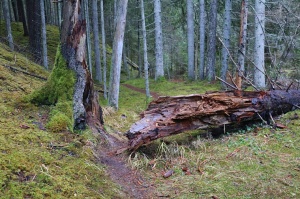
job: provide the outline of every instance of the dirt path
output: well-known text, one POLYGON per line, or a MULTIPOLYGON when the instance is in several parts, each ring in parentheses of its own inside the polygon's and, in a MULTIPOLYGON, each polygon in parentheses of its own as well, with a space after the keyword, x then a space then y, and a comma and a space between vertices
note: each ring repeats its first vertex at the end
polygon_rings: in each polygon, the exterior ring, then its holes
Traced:
MULTIPOLYGON (((127 143, 121 142, 121 141, 106 133, 98 127, 93 126, 89 125, 94 133, 100 134, 103 140, 107 140, 99 145, 95 150, 99 163, 100 163, 106 166, 106 170, 108 174, 114 182, 121 186, 123 191, 126 198, 141 199, 148 199, 155 198, 154 187, 140 174, 138 170, 133 169, 128 166, 126 162, 128 159, 128 154, 124 153, 119 155, 115 155, 114 152, 119 149, 123 147, 127 147, 127 143)), ((124 86, 134 91, 145 94, 145 90, 138 88, 128 84, 121 84, 124 86)), ((161 95, 155 92, 149 92, 154 99, 159 99, 157 98, 161 95)))
POLYGON ((138 170, 133 169, 128 166, 126 162, 128 159, 128 154, 125 153, 117 155, 114 153, 116 150, 127 146, 127 143, 122 142, 114 137, 104 132, 97 127, 93 126, 91 128, 94 133, 100 134, 102 142, 95 149, 96 156, 101 164, 106 166, 106 170, 111 179, 122 188, 123 193, 121 194, 120 198, 145 199, 149 199, 154 198, 154 188, 149 182, 145 180, 138 170))
MULTIPOLYGON (((121 84, 124 86, 134 91, 141 93, 146 94, 145 90, 140 88, 138 88, 128 84, 121 84)), ((158 93, 154 92, 150 92, 150 93, 153 98, 154 99, 158 99, 159 96, 162 96, 158 93)))

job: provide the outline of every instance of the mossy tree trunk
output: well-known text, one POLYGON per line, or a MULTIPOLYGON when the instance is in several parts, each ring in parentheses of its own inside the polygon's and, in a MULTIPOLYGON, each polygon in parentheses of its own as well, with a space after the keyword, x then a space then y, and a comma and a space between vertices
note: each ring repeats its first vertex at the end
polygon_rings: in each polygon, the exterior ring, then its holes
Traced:
POLYGON ((98 101, 98 97, 97 93, 93 90, 93 82, 86 63, 86 55, 85 51, 86 47, 86 22, 83 18, 82 13, 82 9, 80 8, 81 2, 80 0, 74 1, 69 0, 64 2, 63 11, 63 20, 61 34, 61 51, 62 55, 66 61, 68 68, 74 71, 76 78, 76 82, 74 86, 73 101, 73 108, 74 128, 82 129, 85 128, 86 123, 94 122, 98 122, 101 120, 100 111, 100 107, 98 101))
POLYGON ((68 129, 72 131, 74 129, 84 129, 86 124, 98 127, 102 126, 101 108, 98 102, 98 96, 93 87, 93 82, 86 61, 86 22, 82 15, 81 2, 80 0, 65 0, 63 7, 63 19, 61 31, 61 43, 57 51, 55 64, 51 74, 45 86, 31 95, 31 102, 38 104, 49 104, 55 105, 50 114, 51 117, 47 126, 49 130, 56 132, 68 129))

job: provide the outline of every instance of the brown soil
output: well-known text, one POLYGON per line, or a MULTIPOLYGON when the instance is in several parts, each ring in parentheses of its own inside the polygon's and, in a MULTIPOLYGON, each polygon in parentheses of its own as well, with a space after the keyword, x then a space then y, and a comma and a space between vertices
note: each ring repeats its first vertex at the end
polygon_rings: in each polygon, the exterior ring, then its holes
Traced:
MULTIPOLYGON (((121 84, 124 86, 134 91, 141 93, 146 94, 145 90, 140 88, 138 88, 128 84, 121 84)), ((158 99, 159 96, 162 96, 158 93, 154 92, 150 92, 150 93, 153 98, 154 99, 158 99)))
MULTIPOLYGON (((121 150, 128 147, 128 143, 125 143, 110 135, 104 132, 101 127, 97 125, 89 124, 93 132, 100 135, 103 141, 99 144, 95 150, 99 162, 107 167, 106 170, 108 174, 115 183, 121 186, 125 198, 146 199, 155 198, 154 187, 140 174, 138 170, 129 167, 126 162, 128 158, 128 154, 126 153, 115 155, 116 151, 121 150)), ((126 84, 122 84, 126 87, 137 92, 145 94, 145 90, 126 84)), ((150 92, 151 96, 156 99, 161 95, 154 92, 150 92)))

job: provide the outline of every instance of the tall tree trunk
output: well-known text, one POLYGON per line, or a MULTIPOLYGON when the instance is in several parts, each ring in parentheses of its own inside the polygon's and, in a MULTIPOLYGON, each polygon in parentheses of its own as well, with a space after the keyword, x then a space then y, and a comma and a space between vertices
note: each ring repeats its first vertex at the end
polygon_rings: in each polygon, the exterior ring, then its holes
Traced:
MULTIPOLYGON (((226 0, 225 3, 224 17, 223 34, 224 45, 222 48, 222 64, 221 73, 221 77, 224 81, 226 79, 226 75, 228 68, 228 52, 230 45, 230 41, 231 23, 231 14, 232 4, 231 0, 226 0)), ((225 88, 226 88, 226 86, 223 82, 222 87, 225 88)))
POLYGON ((200 43, 199 50, 199 76, 200 80, 202 80, 204 79, 204 75, 205 57, 205 26, 206 22, 205 17, 205 1, 203 0, 199 0, 200 17, 199 20, 199 45, 200 43))
POLYGON ((83 4, 84 2, 84 11, 86 23, 87 40, 87 49, 88 61, 88 65, 89 71, 91 74, 92 76, 92 62, 91 53, 92 55, 91 46, 91 38, 90 38, 91 36, 90 25, 89 10, 88 1, 84 1, 83 4))
POLYGON ((101 66, 100 55, 100 51, 99 44, 100 46, 99 37, 98 20, 98 19, 97 0, 92 0, 92 6, 93 24, 94 42, 94 52, 95 62, 96 76, 96 80, 99 80, 97 81, 102 82, 101 66))
POLYGON ((40 1, 38 0, 26 0, 27 16, 28 21, 29 37, 29 41, 30 47, 36 61, 36 62, 41 63, 42 46, 41 37, 41 21, 40 12, 41 14, 40 7, 40 1))
POLYGON ((13 6, 12 4, 12 0, 9 0, 8 3, 9 8, 10 12, 10 20, 14 22, 16 21, 16 19, 13 6))
POLYGON ((119 6, 118 13, 119 13, 115 31, 114 35, 113 50, 111 65, 109 95, 109 100, 108 98, 109 105, 117 109, 118 109, 119 93, 120 81, 121 63, 122 59, 122 55, 124 36, 126 21, 127 8, 128 0, 120 0, 119 3, 118 8, 119 6))
POLYGON ((13 36, 12 36, 10 16, 8 1, 9 0, 3 0, 2 4, 4 17, 6 25, 7 38, 8 40, 9 46, 11 50, 14 50, 13 36))
POLYGON ((190 80, 194 80, 195 79, 195 75, 194 58, 194 20, 194 14, 193 1, 191 0, 187 0, 187 33, 188 51, 188 77, 190 80))
MULTIPOLYGON (((142 61, 141 52, 140 48, 141 49, 140 34, 140 20, 137 20, 137 26, 138 42, 138 66, 139 64, 138 76, 140 79, 142 71, 142 67, 140 66, 142 66, 142 62, 141 59, 142 61)), ((137 0, 137 8, 139 4, 139 0, 137 0)))
POLYGON ((18 10, 18 6, 16 1, 18 0, 11 0, 12 9, 14 13, 15 19, 16 22, 20 22, 18 10))
POLYGON ((142 24, 143 40, 144 58, 144 64, 145 82, 146 96, 148 100, 150 97, 149 82, 148 75, 148 63, 147 46, 146 29, 145 21, 144 6, 144 1, 142 0, 140 1, 141 7, 141 12, 142 24))
POLYGON ((19 20, 22 22, 23 26, 24 36, 28 36, 29 32, 28 34, 28 31, 27 23, 25 15, 25 10, 24 6, 25 7, 22 0, 17 0, 17 4, 19 16, 19 20))
POLYGON ((216 50, 216 38, 217 20, 217 0, 211 0, 209 18, 209 27, 208 44, 208 48, 207 52, 208 56, 207 61, 208 79, 209 81, 213 81, 215 77, 215 68, 216 50))
POLYGON ((154 6, 155 24, 155 44, 156 50, 155 48, 156 65, 155 76, 155 80, 160 77, 164 77, 164 69, 163 50, 163 41, 162 30, 161 11, 161 0, 154 0, 154 6))
POLYGON ((74 127, 80 129, 85 128, 85 124, 91 122, 96 122, 100 121, 100 108, 98 102, 97 92, 94 92, 93 87, 93 82, 90 74, 87 67, 86 62, 86 55, 85 50, 86 46, 86 23, 83 19, 82 12, 80 5, 80 0, 75 1, 63 1, 63 18, 61 36, 61 52, 69 68, 75 72, 76 76, 76 82, 74 87, 73 102, 73 115, 75 122, 74 127))
POLYGON ((255 19, 255 42, 254 59, 255 67, 256 67, 254 71, 254 84, 259 88, 265 88, 265 74, 264 61, 265 57, 264 54, 264 50, 265 44, 264 46, 265 40, 265 0, 255 0, 255 10, 256 14, 255 19))
POLYGON ((106 72, 107 68, 106 57, 106 39, 104 19, 104 13, 103 0, 100 0, 100 5, 101 27, 102 42, 103 60, 103 77, 104 93, 104 98, 107 99, 107 83, 106 72))
POLYGON ((47 43, 46 28, 45 15, 45 11, 44 0, 40 0, 41 19, 42 36, 42 43, 43 59, 43 66, 47 69, 48 69, 48 65, 47 52, 47 43))
POLYGON ((238 60, 238 67, 236 74, 236 84, 239 90, 242 86, 242 77, 244 76, 245 66, 245 56, 246 50, 247 32, 247 27, 248 9, 248 0, 242 0, 241 11, 241 23, 239 41, 238 60))
POLYGON ((59 2, 57 2, 57 11, 58 15, 57 13, 58 18, 58 22, 59 30, 61 29, 61 23, 62 21, 61 16, 62 12, 61 14, 62 7, 61 9, 61 3, 59 2))

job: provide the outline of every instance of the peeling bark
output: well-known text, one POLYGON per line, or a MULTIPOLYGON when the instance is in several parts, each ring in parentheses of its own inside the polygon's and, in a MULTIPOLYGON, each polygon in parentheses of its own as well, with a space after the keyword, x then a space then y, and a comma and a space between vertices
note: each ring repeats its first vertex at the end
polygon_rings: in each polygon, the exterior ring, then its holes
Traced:
POLYGON ((96 92, 94 91, 93 82, 86 63, 86 55, 85 51, 86 39, 86 23, 83 18, 80 5, 81 5, 79 0, 75 1, 64 1, 64 11, 61 35, 61 52, 67 63, 69 68, 75 72, 76 76, 76 80, 73 97, 73 106, 74 128, 77 129, 84 129, 86 124, 87 123, 92 124, 99 123, 97 124, 103 123, 101 116, 101 109, 98 103, 98 97, 96 92))
POLYGON ((285 113, 292 110, 294 106, 300 105, 300 91, 296 90, 282 91, 284 90, 274 90, 272 91, 249 92, 243 91, 218 92, 203 94, 197 94, 185 96, 165 97, 161 97, 157 100, 150 103, 148 109, 141 114, 141 119, 132 125, 130 129, 126 134, 129 140, 129 149, 134 150, 143 145, 147 144, 156 139, 180 133, 184 131, 198 129, 206 129, 220 127, 224 125, 241 124, 246 121, 259 120, 261 117, 267 120, 270 116, 285 113))

